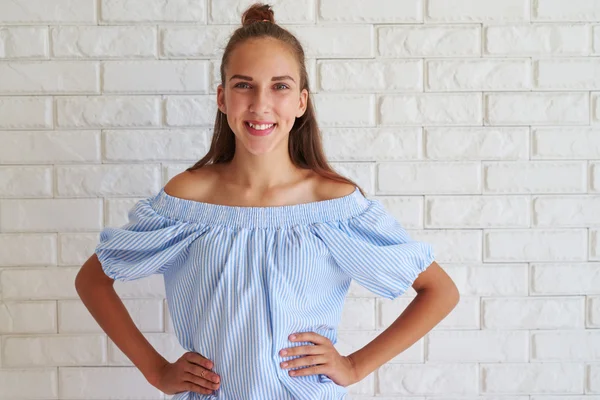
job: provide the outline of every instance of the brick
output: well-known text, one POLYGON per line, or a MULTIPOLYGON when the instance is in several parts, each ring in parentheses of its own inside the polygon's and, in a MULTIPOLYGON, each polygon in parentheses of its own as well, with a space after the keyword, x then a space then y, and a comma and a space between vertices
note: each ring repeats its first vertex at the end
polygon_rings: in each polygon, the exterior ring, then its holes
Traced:
POLYGON ((93 253, 99 239, 97 233, 62 233, 58 235, 58 265, 62 266, 81 265, 87 261, 92 253, 93 253))
POLYGON ((4 338, 3 355, 3 366, 12 367, 64 366, 73 366, 96 365, 106 363, 106 335, 83 335, 79 336, 69 335, 54 335, 19 337, 9 336, 4 338))
POLYGON ((548 194, 557 193, 586 193, 587 181, 586 163, 582 161, 516 161, 512 162, 485 162, 483 166, 484 178, 484 194, 532 193, 548 194))
POLYGON ((586 331, 557 331, 553 332, 532 332, 532 360, 537 361, 594 361, 600 359, 600 332, 586 331), (560 342, 560 346, 555 345, 560 342))
MULTIPOLYGON (((52 181, 53 179, 53 172, 50 166, 14 167, 8 166, 0 169, 0 196, 9 198, 32 197, 52 197, 53 193, 52 181), (20 185, 13 185, 12 182, 18 182, 20 185)), ((11 146, 14 152, 15 147, 11 146)))
POLYGON ((346 162, 344 163, 336 163, 332 164, 332 167, 341 174, 356 182, 367 194, 374 194, 375 163, 350 162, 346 162))
POLYGON ((439 230, 427 229, 419 231, 410 231, 409 234, 415 241, 424 241, 429 243, 433 246, 437 261, 445 263, 462 262, 481 262, 482 248, 482 234, 480 230, 439 230))
POLYGON ((588 387, 587 388, 587 393, 593 393, 600 394, 600 369, 596 364, 592 364, 588 366, 587 372, 588 370, 587 383, 588 387))
POLYGON ((497 329, 501 330, 512 329, 518 330, 541 329, 580 329, 584 327, 584 297, 543 297, 537 298, 519 297, 510 298, 482 299, 482 319, 485 329, 497 329))
POLYGON ((482 394, 583 394, 584 374, 584 368, 583 364, 567 363, 555 363, 525 364, 511 363, 509 364, 490 364, 481 366, 482 386, 482 394))
POLYGON ((375 126, 375 99, 374 95, 364 94, 319 94, 313 95, 314 108, 318 111, 317 118, 319 126, 326 127, 342 127, 371 126, 375 126))
POLYGON ((58 124, 60 127, 77 128, 146 127, 160 125, 160 98, 152 96, 99 96, 97 97, 61 97, 56 99, 57 105, 58 124))
MULTIPOLYGON (((275 14, 276 23, 281 24, 315 23, 315 10, 314 6, 315 2, 312 0, 282 0, 277 2, 275 14)), ((210 13, 210 24, 232 24, 237 25, 241 24, 241 16, 245 9, 255 2, 252 0, 220 0, 211 2, 210 13)))
POLYGON ((346 330, 356 330, 375 329, 376 318, 375 317, 375 299, 356 298, 350 299, 350 298, 345 301, 343 308, 339 325, 339 329, 346 330), (356 315, 360 315, 360 318, 356 318, 356 315))
POLYGON ((527 362, 529 358, 529 334, 525 331, 488 331, 480 330, 472 331, 465 330, 461 331, 437 331, 428 333, 427 362, 459 362, 463 363, 494 362, 527 362))
POLYGON ((424 94, 402 95, 382 95, 379 102, 379 121, 383 125, 482 125, 482 108, 481 93, 466 93, 464 94, 424 94))
POLYGON ((62 232, 71 230, 82 231, 98 230, 101 226, 101 219, 102 205, 101 200, 95 199, 32 199, 18 200, 0 200, 0 231, 7 232, 62 232))
POLYGON ((10 251, 0 252, 0 267, 8 267, 16 265, 23 266, 37 266, 56 265, 57 261, 57 253, 56 236, 53 234, 40 234, 22 235, 0 234, 0 249, 10 249, 10 251))
POLYGON ((167 1, 161 0, 99 0, 101 3, 101 19, 105 22, 192 22, 206 23, 206 0, 171 0, 167 1))
POLYGON ((376 23, 387 22, 391 23, 410 22, 423 22, 423 17, 422 12, 423 6, 422 4, 423 0, 375 0, 369 3, 363 1, 357 0, 346 1, 342 2, 334 0, 321 0, 319 4, 319 9, 318 13, 320 21, 333 22, 372 22, 376 23))
POLYGON ((214 126, 215 116, 218 109, 215 101, 214 96, 167 96, 165 102, 165 110, 166 114, 165 118, 167 126, 183 127, 184 126, 214 126))
POLYGON ((596 124, 600 124, 600 93, 591 93, 592 111, 592 123, 598 125, 596 124))
POLYGON ((322 133, 323 145, 328 159, 332 161, 359 161, 364 160, 379 161, 420 159, 421 128, 414 128, 395 129, 375 128, 326 128, 322 133))
POLYGON ((386 26, 378 28, 378 55, 385 57, 446 57, 477 56, 481 55, 481 27, 471 25, 457 26, 417 25, 409 25, 405 26, 386 26))
POLYGON ((593 40, 593 53, 598 54, 600 54, 600 25, 593 26, 593 30, 592 34, 593 40))
POLYGON ((529 269, 527 264, 494 264, 486 263, 484 264, 447 264, 443 267, 447 273, 453 280, 462 296, 527 296, 529 292, 529 269))
POLYGON ((8 301, 0 302, 0 334, 22 334, 57 333, 57 319, 56 302, 52 300, 50 301, 8 301))
POLYGON ((600 215, 598 211, 600 208, 600 196, 587 195, 579 196, 568 195, 570 196, 539 196, 534 199, 534 205, 533 222, 535 227, 585 227, 600 224, 600 215))
POLYGON ((501 3, 493 0, 428 0, 426 8, 426 16, 428 22, 495 22, 518 21, 529 21, 529 0, 508 0, 501 3))
POLYGON ((532 294, 572 294, 583 295, 600 294, 600 263, 577 263, 573 264, 541 264, 532 266, 532 294))
POLYGON ((372 25, 339 25, 335 24, 327 26, 293 26, 285 27, 292 33, 297 36, 298 40, 303 44, 306 58, 372 58, 374 55, 374 33, 372 25), (327 40, 323 40, 326 36, 327 40))
POLYGON ((157 52, 157 36, 155 27, 137 26, 133 27, 121 26, 63 26, 51 28, 52 46, 52 55, 56 58, 100 58, 104 59, 128 57, 132 58, 155 57, 157 52))
POLYGON ((537 21, 571 21, 575 22, 586 21, 598 21, 600 18, 600 8, 595 0, 574 0, 567 3, 560 0, 536 0, 532 2, 532 20, 537 21))
POLYGON ((208 63, 204 61, 165 61, 113 61, 105 62, 103 67, 103 93, 155 93, 160 94, 165 93, 188 92, 207 93, 209 84, 208 71, 208 63))
POLYGON ((484 261, 489 262, 520 262, 533 261, 546 262, 569 261, 585 261, 587 256, 587 229, 556 229, 508 230, 489 231, 485 233, 484 261))
POLYGON ((378 60, 377 62, 369 61, 322 61, 318 63, 319 88, 324 91, 379 92, 402 91, 423 91, 423 71, 422 60, 378 60), (368 79, 357 79, 357 77, 371 77, 368 79))
POLYGON ((536 77, 536 88, 546 90, 560 90, 564 89, 571 90, 583 89, 587 90, 594 89, 600 89, 600 61, 593 59, 576 59, 562 60, 558 59, 550 60, 540 60, 536 61, 535 75, 536 77))
POLYGON ((572 55, 584 55, 589 53, 589 27, 581 25, 551 24, 533 24, 531 25, 496 26, 487 26, 484 31, 484 53, 490 55, 520 56, 525 55, 538 56, 547 55, 563 56, 572 55))
POLYGON ((0 24, 39 23, 96 23, 96 9, 95 0, 55 0, 51 1, 43 0, 11 0, 0 5, 0 24))
POLYGON ((600 231, 596 229, 591 229, 590 227, 589 232, 590 238, 590 242, 589 259, 592 260, 600 260, 600 231))
POLYGON ((596 328, 600 327, 600 296, 587 296, 587 303, 586 308, 587 312, 586 315, 587 319, 586 323, 586 327, 591 328, 596 328))
POLYGON ((207 130, 188 130, 170 129, 168 130, 110 130, 104 131, 105 139, 105 159, 109 161, 148 161, 171 160, 195 160, 199 154, 204 154, 209 150, 208 136, 213 134, 207 130))
POLYGON ((104 367, 67 367, 59 369, 58 377, 62 398, 71 400, 84 398, 92 400, 112 399, 118 398, 158 400, 163 398, 163 392, 151 385, 136 367, 114 367, 110 368, 104 367))
POLYGON ((389 213, 401 222, 404 227, 408 229, 423 229, 423 197, 417 196, 374 196, 374 199, 379 200, 389 213))
POLYGON ((378 181, 377 194, 384 194, 473 194, 481 192, 481 165, 476 162, 410 162, 394 163, 378 163, 378 181))
POLYGON ((7 269, 0 272, 0 287, 2 291, 4 299, 17 300, 38 300, 74 298, 78 297, 74 285, 74 280, 76 275, 80 268, 53 267, 39 269, 27 268, 7 269))
POLYGON ((22 369, 19 368, 15 369, 0 369, 0 400, 7 400, 53 399, 58 398, 58 391, 57 368, 52 368, 22 369))
POLYGON ((135 165, 119 164, 121 165, 56 166, 56 195, 72 198, 77 197, 99 197, 103 195, 116 196, 136 196, 141 197, 152 196, 160 190, 161 171, 159 166, 149 164, 135 165))
POLYGON ((74 162, 100 162, 100 131, 0 131, 0 163, 9 164, 26 164, 74 162), (17 152, 13 150, 21 149, 17 152))
POLYGON ((161 37, 161 55, 168 58, 185 57, 222 57, 223 51, 232 32, 230 26, 203 26, 199 27, 168 27, 161 29, 160 33, 161 37))
POLYGON ((486 110, 485 123, 503 125, 556 125, 589 124, 589 93, 566 93, 493 93, 485 95, 486 110))
POLYGON ((53 128, 53 106, 51 97, 0 97, 0 129, 26 129, 49 128, 53 128))
POLYGON ((590 173, 589 171, 591 183, 590 192, 600 192, 600 163, 590 161, 589 163, 590 169, 590 173))
POLYGON ((458 395, 478 395, 478 367, 474 364, 435 364, 413 365, 402 365, 384 364, 379 369, 379 389, 378 393, 388 395, 424 395, 447 395, 451 394, 458 395), (445 379, 440 379, 441 375, 445 379))
POLYGON ((0 59, 31 58, 48 58, 48 29, 45 27, 0 27, 0 59))
POLYGON ((17 62, 0 64, 0 74, 3 78, 0 82, 0 94, 70 94, 85 93, 92 94, 100 92, 99 73, 99 64, 91 62, 73 62, 38 61, 34 62, 17 62))
POLYGON ((532 158, 539 159, 596 159, 600 158, 600 129, 583 127, 577 128, 565 128, 535 128, 532 132, 533 145, 532 148, 532 158))
POLYGON ((457 161, 478 160, 523 160, 529 158, 529 129, 521 127, 508 128, 502 127, 427 127, 424 132, 425 158, 431 160, 453 160, 457 161))
POLYGON ((492 228, 529 227, 531 202, 528 196, 433 196, 427 198, 425 215, 426 219, 425 226, 429 228, 492 228))
POLYGON ((479 60, 433 60, 427 62, 427 91, 468 91, 521 90, 530 88, 531 64, 530 60, 498 60, 483 59, 479 60))

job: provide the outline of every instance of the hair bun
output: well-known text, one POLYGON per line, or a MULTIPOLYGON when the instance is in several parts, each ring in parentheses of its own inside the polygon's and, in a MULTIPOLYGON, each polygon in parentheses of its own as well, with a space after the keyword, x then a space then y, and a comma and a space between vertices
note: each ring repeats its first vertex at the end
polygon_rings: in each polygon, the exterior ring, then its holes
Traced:
POLYGON ((255 3, 248 8, 242 15, 242 25, 246 26, 256 22, 261 22, 266 20, 268 22, 275 23, 274 18, 274 13, 270 5, 261 3, 255 3))

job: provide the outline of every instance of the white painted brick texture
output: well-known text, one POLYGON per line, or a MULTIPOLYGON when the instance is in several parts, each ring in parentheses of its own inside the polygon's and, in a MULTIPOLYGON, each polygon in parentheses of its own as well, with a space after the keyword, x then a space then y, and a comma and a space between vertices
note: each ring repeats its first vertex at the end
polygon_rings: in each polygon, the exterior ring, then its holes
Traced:
MULTIPOLYGON (((305 47, 311 89, 326 153, 334 168, 358 182, 402 223, 412 238, 432 243, 438 261, 459 287, 462 299, 452 313, 422 339, 349 389, 353 400, 447 399, 480 400, 600 400, 600 12, 600 1, 591 0, 281 0, 273 2, 276 20, 298 36, 305 47)), ((215 96, 222 50, 250 0, 0 0, 0 400, 171 399, 151 386, 95 322, 76 294, 73 281, 83 262, 92 254, 102 227, 123 225, 134 202, 157 192, 172 177, 204 156, 210 143, 216 110, 215 96)), ((385 330, 417 295, 413 289, 393 301, 379 297, 353 282, 344 306, 336 348, 345 355, 359 349, 385 330)), ((114 286, 136 325, 161 354, 174 362, 183 352, 174 335, 160 275, 114 286)))

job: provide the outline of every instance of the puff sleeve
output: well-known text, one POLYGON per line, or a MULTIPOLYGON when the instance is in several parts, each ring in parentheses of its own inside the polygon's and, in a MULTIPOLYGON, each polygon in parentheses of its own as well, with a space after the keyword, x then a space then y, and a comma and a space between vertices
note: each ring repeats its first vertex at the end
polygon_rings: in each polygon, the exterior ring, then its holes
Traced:
POLYGON ((139 279, 156 273, 161 274, 173 265, 183 260, 187 255, 189 244, 201 234, 202 230, 196 224, 170 219, 159 214, 151 207, 151 198, 138 201, 128 212, 128 222, 120 227, 107 227, 102 230, 95 251, 105 273, 114 280, 127 281, 139 279))
POLYGON ((404 228, 384 207, 379 200, 369 199, 369 205, 364 212, 352 218, 320 224, 314 227, 314 232, 326 245, 337 264, 355 281, 370 291, 378 295, 389 299, 393 299, 404 293, 412 284, 419 274, 425 270, 434 260, 434 254, 432 246, 427 243, 412 240, 404 228))

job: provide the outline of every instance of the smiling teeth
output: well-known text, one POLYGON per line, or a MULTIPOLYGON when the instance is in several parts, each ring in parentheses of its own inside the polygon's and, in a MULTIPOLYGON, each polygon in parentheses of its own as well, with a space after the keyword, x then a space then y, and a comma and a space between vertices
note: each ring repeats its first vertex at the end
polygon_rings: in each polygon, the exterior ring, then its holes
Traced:
POLYGON ((248 122, 249 125, 253 128, 257 130, 265 130, 270 128, 275 125, 273 124, 267 124, 255 125, 251 123, 248 122))

